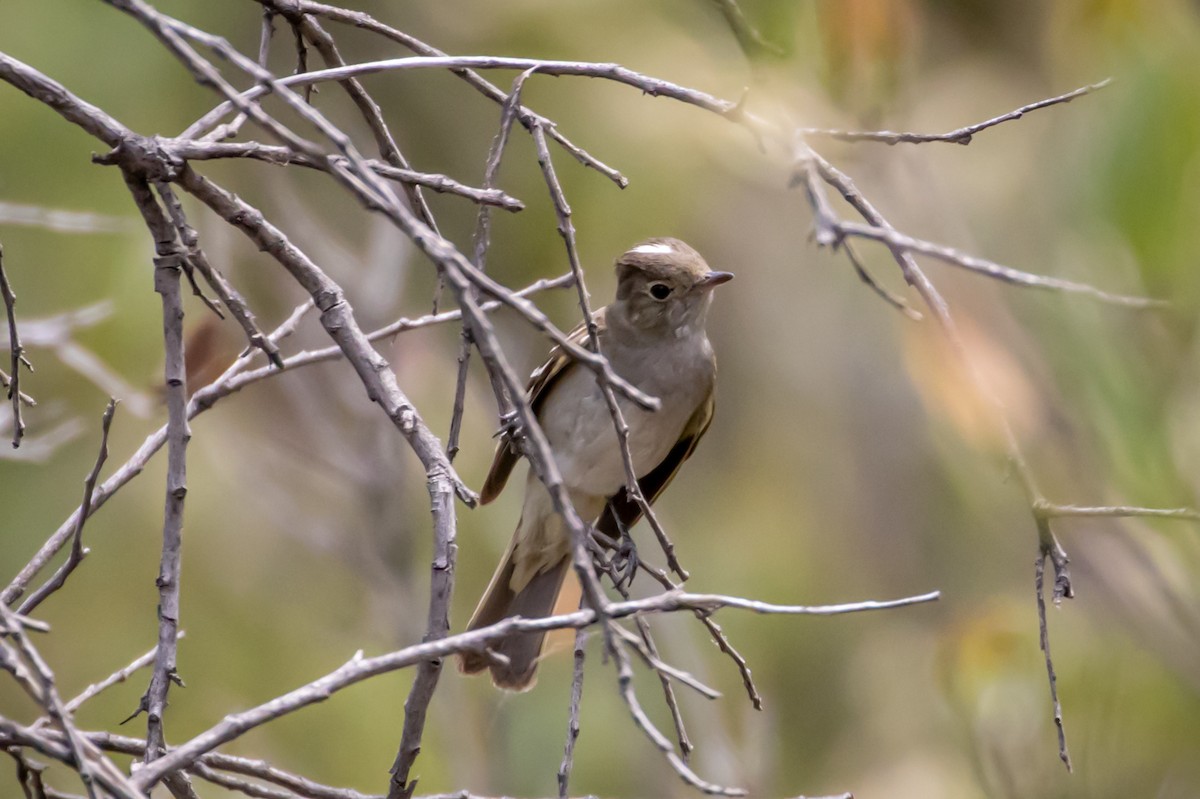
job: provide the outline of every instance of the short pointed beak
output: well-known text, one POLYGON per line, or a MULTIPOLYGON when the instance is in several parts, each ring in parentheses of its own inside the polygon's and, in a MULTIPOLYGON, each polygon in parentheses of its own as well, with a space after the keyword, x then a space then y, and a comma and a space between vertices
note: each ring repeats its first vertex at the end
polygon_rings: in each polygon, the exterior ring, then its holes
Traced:
POLYGON ((717 271, 710 271, 698 281, 697 285, 701 288, 708 289, 727 282, 734 278, 734 274, 729 272, 717 271))

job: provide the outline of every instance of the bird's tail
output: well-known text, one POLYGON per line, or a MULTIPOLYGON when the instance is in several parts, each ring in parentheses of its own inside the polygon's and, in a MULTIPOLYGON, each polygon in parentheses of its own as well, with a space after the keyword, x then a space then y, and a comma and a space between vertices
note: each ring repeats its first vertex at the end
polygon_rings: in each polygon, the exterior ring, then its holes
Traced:
MULTIPOLYGON (((515 536, 467 626, 468 631, 488 626, 509 617, 539 618, 551 616, 570 564, 570 557, 566 556, 535 574, 521 589, 513 591, 512 584, 516 565, 515 560, 517 540, 515 536)), ((543 647, 545 632, 524 632, 510 635, 490 645, 490 650, 507 658, 507 662, 490 658, 481 652, 464 652, 459 655, 459 666, 464 673, 471 674, 490 668, 492 680, 500 688, 517 691, 529 690, 535 682, 538 663, 543 647)))

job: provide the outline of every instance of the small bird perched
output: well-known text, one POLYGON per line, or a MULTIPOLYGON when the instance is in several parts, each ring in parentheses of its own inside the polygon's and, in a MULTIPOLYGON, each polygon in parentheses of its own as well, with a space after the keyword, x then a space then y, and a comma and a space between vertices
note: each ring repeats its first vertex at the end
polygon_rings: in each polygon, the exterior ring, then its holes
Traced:
MULTIPOLYGON (((600 349, 618 375, 662 402, 658 412, 647 411, 622 397, 617 397, 629 431, 629 447, 642 494, 651 503, 661 494, 709 427, 714 413, 715 356, 704 329, 713 288, 733 278, 732 273, 712 271, 700 255, 682 240, 656 237, 635 246, 616 260, 617 290, 615 302, 594 312, 600 349)), ((626 491, 623 461, 611 414, 594 375, 557 347, 531 377, 526 393, 552 450, 570 498, 579 516, 616 541, 642 514, 626 491)), ((538 618, 551 615, 571 561, 569 531, 547 491, 531 470, 527 478, 521 517, 508 548, 469 623, 468 630, 483 628, 511 616, 538 618)), ((493 651, 507 658, 507 664, 479 653, 460 654, 460 668, 467 674, 490 668, 494 684, 511 691, 532 688, 545 633, 518 633, 493 644, 493 651)), ((499 443, 480 497, 483 504, 497 498, 520 455, 517 443, 508 432, 499 443)), ((585 325, 580 325, 569 336, 577 345, 591 346, 585 325)))

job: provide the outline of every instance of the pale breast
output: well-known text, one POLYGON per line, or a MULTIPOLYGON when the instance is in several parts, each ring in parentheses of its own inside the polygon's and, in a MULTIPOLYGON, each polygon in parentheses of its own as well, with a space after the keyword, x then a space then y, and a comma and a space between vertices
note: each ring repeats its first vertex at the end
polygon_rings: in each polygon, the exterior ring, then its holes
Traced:
MULTIPOLYGON (((700 337, 689 340, 674 340, 651 348, 606 351, 616 371, 643 391, 662 400, 662 408, 656 412, 645 411, 618 394, 618 400, 630 433, 630 452, 639 478, 659 464, 677 442, 686 423, 711 391, 715 371, 707 339, 700 337)), ((625 475, 614 425, 606 403, 591 371, 575 364, 551 390, 539 415, 568 489, 596 496, 610 496, 625 484, 625 475)))

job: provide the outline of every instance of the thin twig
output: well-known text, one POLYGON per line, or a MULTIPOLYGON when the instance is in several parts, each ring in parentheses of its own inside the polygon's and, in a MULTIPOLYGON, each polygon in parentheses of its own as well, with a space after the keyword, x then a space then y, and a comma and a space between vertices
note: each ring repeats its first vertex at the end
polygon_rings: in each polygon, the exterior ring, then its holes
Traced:
MULTIPOLYGON (((0 668, 9 673, 17 685, 35 702, 44 707, 46 702, 43 686, 38 682, 34 674, 22 660, 18 653, 17 649, 0 638, 0 668)), ((5 633, 11 634, 6 626, 5 633)))
MULTIPOLYGON (((160 139, 161 143, 168 152, 184 160, 207 160, 229 158, 246 158, 278 165, 292 164, 313 169, 325 170, 328 162, 315 159, 284 146, 263 144, 258 142, 213 142, 190 139, 160 139)), ((443 174, 420 172, 414 170, 393 167, 383 162, 371 159, 365 162, 376 173, 386 178, 427 188, 436 192, 458 195, 478 203, 497 206, 511 212, 523 210, 525 206, 521 201, 498 189, 484 190, 463 184, 443 174)), ((343 168, 350 168, 348 163, 339 156, 331 159, 343 168)))
MULTIPOLYGON (((125 682, 131 675, 154 662, 157 654, 157 645, 150 650, 99 682, 91 684, 75 697, 66 703, 65 708, 73 714, 83 704, 114 685, 125 682)), ((182 640, 185 636, 185 630, 179 630, 176 640, 182 640)))
POLYGON ((0 243, 0 292, 6 311, 8 325, 11 373, 6 379, 8 397, 11 401, 13 410, 13 431, 12 448, 19 448, 26 426, 22 416, 22 403, 20 387, 20 369, 22 364, 32 372, 32 365, 25 356, 20 340, 15 315, 16 296, 12 290, 3 266, 4 247, 0 243))
MULTIPOLYGON (((639 627, 639 633, 635 634, 623 628, 618 628, 620 637, 634 648, 647 666, 659 673, 661 677, 675 680, 688 687, 710 700, 719 698, 723 695, 718 691, 703 683, 689 673, 662 660, 656 648, 651 649, 650 644, 642 634, 641 627, 647 620, 641 616, 634 618, 639 627)), ((690 744, 680 748, 689 752, 694 748, 690 744)))
POLYGON ((219 771, 201 762, 196 762, 189 767, 188 771, 208 782, 222 787, 229 790, 260 799, 301 799, 300 795, 288 790, 262 785, 243 778, 229 775, 219 771))
POLYGON ((200 245, 197 232, 189 223, 182 205, 169 184, 160 182, 155 185, 171 218, 180 240, 187 251, 186 262, 197 270, 242 327, 250 346, 262 350, 272 364, 278 367, 283 363, 278 348, 259 329, 254 315, 243 298, 221 271, 212 266, 200 245))
POLYGON ((183 334, 183 308, 179 282, 185 255, 180 251, 176 230, 159 204, 146 181, 126 173, 126 182, 155 240, 154 289, 161 295, 165 359, 164 374, 168 412, 167 436, 168 460, 160 566, 156 583, 159 592, 157 653, 151 679, 143 701, 147 712, 147 745, 144 759, 148 764, 165 752, 164 716, 170 684, 183 684, 177 673, 177 640, 180 609, 180 582, 184 502, 187 492, 186 469, 186 448, 191 435, 187 420, 186 370, 183 334))
MULTIPOLYGON (((432 499, 434 555, 431 567, 431 582, 427 626, 423 641, 438 640, 448 634, 450 627, 450 603, 452 599, 457 548, 453 490, 448 481, 432 474, 428 481, 428 490, 432 499)), ((444 663, 443 659, 429 659, 419 663, 418 672, 405 704, 405 717, 402 736, 390 774, 388 799, 410 799, 418 782, 408 779, 411 767, 420 751, 427 710, 436 688, 444 663)))
POLYGON ((1001 281, 1025 287, 1081 294, 1106 303, 1137 309, 1158 309, 1168 306, 1168 301, 1143 297, 1112 294, 1090 285, 1064 279, 1033 274, 1001 265, 989 260, 973 256, 952 248, 911 237, 889 228, 852 222, 839 222, 834 226, 839 240, 848 236, 867 238, 883 243, 895 252, 911 252, 929 256, 949 264, 980 273, 1001 281))
POLYGON ((812 128, 804 128, 800 131, 806 136, 824 137, 849 142, 878 142, 887 144, 943 142, 968 145, 977 133, 1009 121, 1020 119, 1027 113, 1052 106, 1067 103, 1074 99, 1104 88, 1112 83, 1112 79, 1108 78, 1057 96, 1040 100, 993 118, 944 133, 935 134, 883 131, 852 131, 812 128))
MULTIPOLYGON (((293 33, 294 40, 297 57, 297 63, 294 72, 298 75, 308 71, 307 56, 307 48, 304 35, 298 23, 293 19, 289 17, 288 21, 293 33)), ((311 95, 315 91, 315 87, 307 87, 304 94, 304 100, 311 103, 311 95)))
MULTIPOLYGON (((499 130, 493 140, 484 169, 484 190, 493 190, 503 154, 507 144, 516 109, 520 104, 521 89, 532 72, 524 71, 515 78, 508 99, 502 107, 499 130)), ((471 351, 474 342, 469 325, 464 323, 461 327, 455 392, 447 448, 448 457, 453 460, 458 452, 461 427, 465 406, 466 385, 471 351)), ((486 256, 490 245, 491 217, 488 207, 481 205, 476 215, 476 222, 473 238, 473 264, 481 271, 486 270, 486 256)), ((508 419, 512 412, 511 401, 500 382, 493 377, 492 384, 497 403, 499 419, 508 419)))
MULTIPOLYGON (((616 624, 611 627, 627 643, 633 646, 645 663, 657 673, 663 693, 676 733, 681 759, 687 763, 694 748, 687 733, 686 726, 670 679, 677 679, 709 698, 715 698, 719 694, 701 683, 689 674, 673 667, 661 660, 647 619, 639 614, 634 620, 639 632, 636 636, 616 624)), ((629 582, 614 576, 613 582, 616 590, 626 600, 630 599, 629 582)))
MULTIPOLYGON (((359 110, 374 138, 384 161, 393 168, 411 171, 411 165, 401 151, 385 122, 380 108, 357 79, 352 78, 339 82, 359 110)), ((315 19, 309 16, 289 14, 289 19, 294 20, 294 25, 301 43, 306 36, 319 51, 329 67, 345 66, 345 62, 332 38, 315 19)), ((431 210, 420 189, 420 183, 406 181, 404 188, 407 199, 423 221, 433 230, 438 230, 431 210)))
POLYGON ((1048 518, 1130 518, 1134 517, 1175 519, 1189 521, 1200 521, 1200 512, 1190 507, 1174 508, 1156 508, 1133 506, 1109 506, 1089 507, 1070 505, 1058 505, 1051 503, 1046 503, 1037 509, 1038 513, 1048 518))
MULTIPOLYGON (((721 652, 731 659, 738 670, 748 697, 755 710, 761 711, 764 706, 762 697, 758 690, 747 660, 730 641, 719 624, 711 617, 711 613, 696 609, 695 615, 707 629, 711 638, 721 652)), ((672 580, 666 571, 651 565, 646 565, 644 570, 669 591, 680 590, 680 586, 672 580)))
MULTIPOLYGON (((386 72, 416 69, 444 69, 455 71, 470 69, 486 69, 523 71, 533 69, 542 75, 590 77, 624 84, 656 97, 666 97, 698 107, 734 121, 743 122, 749 117, 739 103, 717 98, 710 94, 646 75, 613 63, 590 62, 487 56, 414 56, 358 63, 274 79, 269 87, 262 86, 254 87, 228 99, 208 112, 182 133, 179 138, 194 138, 233 110, 244 110, 253 101, 270 91, 277 92, 288 87, 343 80, 386 72)), ((540 119, 521 120, 530 131, 539 126, 553 127, 552 121, 540 119)), ((754 124, 761 126, 764 122, 758 119, 754 124)), ((123 2, 134 2, 138 0, 119 0, 123 2)))
MULTIPOLYGON (((17 394, 21 403, 27 407, 36 407, 38 404, 34 398, 22 391, 18 391, 17 394)), ((0 389, 8 389, 12 384, 10 376, 2 369, 0 369, 0 389)))
POLYGON ((258 55, 258 63, 265 69, 269 67, 270 44, 274 34, 274 24, 273 24, 275 13, 271 8, 264 7, 263 11, 260 35, 260 41, 258 55))
POLYGON ((580 719, 580 710, 585 672, 584 668, 586 655, 585 644, 588 637, 585 628, 576 629, 573 652, 573 672, 571 694, 569 704, 569 713, 567 734, 564 746, 564 753, 557 775, 558 795, 559 799, 567 799, 570 776, 573 768, 575 744, 581 732, 580 719))
MULTIPOLYGON (((63 586, 66 580, 88 553, 82 544, 83 527, 89 515, 86 511, 80 513, 77 517, 72 538, 72 547, 67 559, 59 570, 21 605, 18 612, 22 614, 29 614, 49 596, 63 586)), ((91 470, 84 480, 84 491, 80 509, 87 509, 91 507, 96 485, 100 471, 108 457, 108 443, 109 433, 118 400, 111 397, 102 416, 101 439, 97 458, 91 470)))
POLYGON ((905 298, 892 292, 877 281, 866 268, 859 257, 854 247, 848 241, 842 243, 840 249, 845 253, 855 272, 863 283, 886 302, 912 320, 919 321, 923 318, 922 314, 911 306, 905 298))
POLYGON ((657 729, 640 704, 633 688, 633 673, 627 652, 622 648, 616 648, 618 689, 631 713, 636 725, 645 733, 647 737, 661 752, 679 776, 688 784, 707 794, 712 795, 732 797, 745 796, 748 792, 744 789, 716 784, 703 779, 691 769, 681 755, 675 751, 669 740, 657 729))
POLYGON ((1035 586, 1037 609, 1039 624, 1039 644, 1044 656, 1045 663, 1053 709, 1053 716, 1057 734, 1059 756, 1068 771, 1072 771, 1072 764, 1067 747, 1062 708, 1058 695, 1057 678, 1051 655, 1044 591, 1044 578, 1045 562, 1048 556, 1045 552, 1040 552, 1035 562, 1035 586))

